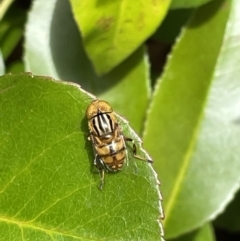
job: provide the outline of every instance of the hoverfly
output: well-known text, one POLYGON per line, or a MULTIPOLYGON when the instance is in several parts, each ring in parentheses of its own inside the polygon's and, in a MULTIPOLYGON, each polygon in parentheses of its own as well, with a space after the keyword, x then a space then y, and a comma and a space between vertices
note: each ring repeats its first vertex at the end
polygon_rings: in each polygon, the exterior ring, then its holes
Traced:
POLYGON ((145 159, 138 155, 137 154, 137 147, 132 138, 126 137, 123 135, 121 127, 119 124, 111 106, 108 102, 102 100, 94 99, 88 107, 86 111, 90 133, 89 139, 92 143, 95 156, 94 164, 99 171, 101 179, 100 189, 102 189, 104 185, 104 172, 118 172, 123 166, 125 162, 128 162, 128 155, 126 147, 126 141, 132 142, 133 146, 133 155, 138 159, 151 163, 154 162, 150 159, 145 159))

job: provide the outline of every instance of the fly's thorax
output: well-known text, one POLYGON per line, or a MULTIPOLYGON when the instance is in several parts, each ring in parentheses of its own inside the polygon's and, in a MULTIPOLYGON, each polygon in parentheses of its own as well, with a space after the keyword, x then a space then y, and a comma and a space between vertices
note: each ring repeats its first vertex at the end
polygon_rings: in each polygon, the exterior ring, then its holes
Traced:
POLYGON ((93 144, 100 147, 101 146, 105 146, 111 143, 115 140, 115 136, 113 135, 107 135, 103 137, 95 136, 97 135, 92 134, 91 137, 93 138, 91 138, 93 142, 93 144))
POLYGON ((90 131, 93 135, 101 137, 110 138, 111 134, 114 134, 115 130, 118 128, 118 124, 114 113, 111 106, 105 101, 99 100, 94 100, 89 106, 86 111, 86 115, 88 120, 88 124, 90 131))
POLYGON ((106 136, 107 135, 111 136, 110 135, 114 134, 115 131, 118 125, 114 118, 112 117, 116 117, 111 113, 100 113, 91 119, 90 118, 88 125, 89 123, 89 128, 92 133, 97 136, 102 137, 106 136))

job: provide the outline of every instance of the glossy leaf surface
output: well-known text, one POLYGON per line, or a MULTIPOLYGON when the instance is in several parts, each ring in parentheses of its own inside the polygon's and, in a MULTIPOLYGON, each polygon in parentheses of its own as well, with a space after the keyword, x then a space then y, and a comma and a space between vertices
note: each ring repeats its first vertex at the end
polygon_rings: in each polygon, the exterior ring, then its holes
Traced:
MULTIPOLYGON (((106 174, 104 190, 100 191, 98 187, 100 179, 93 166, 94 157, 91 144, 87 139, 88 135, 87 121, 85 117, 85 109, 91 101, 90 96, 76 85, 43 77, 35 77, 29 74, 7 75, 0 77, 0 108, 1 112, 0 125, 0 141, 1 145, 0 160, 0 231, 2 240, 91 240, 130 240, 143 239, 160 240, 160 224, 158 219, 161 215, 160 196, 155 173, 150 164, 135 160, 131 154, 131 145, 128 145, 130 159, 128 167, 116 174, 106 174)), ((139 138, 119 116, 125 134, 137 140, 139 138)), ((145 152, 139 149, 139 155, 148 156, 145 152)))
POLYGON ((240 1, 215 1, 196 11, 189 26, 182 33, 175 47, 166 67, 165 72, 156 89, 147 124, 144 140, 148 149, 155 159, 155 166, 161 178, 166 218, 164 224, 166 231, 166 237, 176 237, 201 225, 217 216, 231 199, 239 186, 240 152, 240 127, 239 123, 240 115, 239 109, 240 103, 240 71, 239 67, 240 57, 240 44, 237 37, 240 33, 239 21, 240 1))
POLYGON ((157 28, 161 23, 167 11, 170 0, 161 0, 151 1, 145 0, 139 1, 123 0, 116 0, 111 2, 107 2, 95 0, 82 1, 74 0, 70 0, 75 18, 82 35, 85 48, 97 72, 101 74, 109 72, 137 49, 157 28))

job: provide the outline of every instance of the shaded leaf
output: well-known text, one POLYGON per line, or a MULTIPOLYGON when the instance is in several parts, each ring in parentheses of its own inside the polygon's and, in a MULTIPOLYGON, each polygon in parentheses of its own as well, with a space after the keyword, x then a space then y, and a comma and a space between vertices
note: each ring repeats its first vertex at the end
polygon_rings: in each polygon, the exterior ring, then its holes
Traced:
POLYGON ((5 72, 5 67, 4 62, 1 51, 0 49, 0 75, 3 75, 5 72))
POLYGON ((181 30, 185 25, 187 21, 190 17, 192 12, 193 12, 193 9, 173 9, 175 10, 170 10, 167 15, 163 22, 158 29, 154 34, 152 37, 154 39, 161 42, 169 43, 173 44, 175 41, 181 30))
POLYGON ((161 178, 166 217, 164 223, 167 238, 173 238, 197 228, 207 221, 213 219, 227 204, 231 199, 233 194, 239 187, 240 152, 239 145, 240 127, 239 123, 240 115, 239 111, 240 99, 240 71, 239 66, 240 44, 236 36, 240 36, 239 21, 240 1, 215 1, 197 10, 190 24, 182 34, 176 45, 165 69, 165 73, 157 86, 148 118, 144 140, 147 148, 153 156, 155 161, 155 166, 161 178))
POLYGON ((232 232, 240 231, 240 219, 239 215, 235 215, 239 213, 240 213, 240 191, 238 191, 238 192, 232 201, 227 207, 225 211, 214 221, 214 225, 221 228, 225 229, 232 232))
POLYGON ((171 4, 171 8, 187 8, 198 7, 209 2, 214 1, 212 0, 172 0, 171 4))
POLYGON ((22 61, 15 61, 10 64, 8 66, 6 73, 12 73, 10 74, 14 73, 15 74, 24 72, 24 66, 22 61))
POLYGON ((75 24, 72 17, 69 4, 67 0, 61 0, 45 1, 38 0, 33 2, 33 5, 28 17, 25 34, 25 55, 24 53, 25 70, 30 71, 34 74, 41 75, 47 75, 59 79, 77 82, 80 82, 79 78, 81 75, 82 70, 85 66, 81 70, 81 65, 83 62, 81 57, 82 51, 79 47, 81 40, 75 24), (65 28, 62 28, 63 24, 65 28))
MULTIPOLYGON (((4 240, 85 240, 89 239, 102 240, 130 240, 143 239, 160 240, 160 224, 158 219, 161 215, 160 196, 155 173, 150 164, 134 160, 131 154, 131 147, 128 146, 130 157, 129 166, 117 174, 106 174, 104 191, 100 191, 97 187, 99 183, 99 175, 93 171, 93 155, 91 143, 87 140, 88 134, 87 122, 85 118, 85 110, 91 100, 90 96, 76 85, 43 77, 36 77, 28 74, 20 75, 7 75, 0 77, 0 107, 1 111, 0 126, 0 140, 1 145, 0 160, 0 233, 4 235, 4 240), (137 173, 134 167, 137 166, 137 173)), ((126 135, 138 140, 137 136, 128 126, 123 119, 119 117, 123 130, 126 135)), ((143 150, 139 150, 139 154, 148 157, 143 150)))
POLYGON ((213 231, 211 225, 207 223, 208 224, 206 224, 197 230, 190 233, 191 234, 186 234, 178 238, 169 240, 170 241, 214 241, 215 239, 213 231))
POLYGON ((22 37, 24 24, 25 23, 26 15, 25 11, 19 8, 11 8, 11 11, 8 11, 6 15, 2 20, 0 23, 0 45, 2 50, 3 58, 6 60, 16 47, 22 37))
POLYGON ((6 13, 13 2, 13 0, 9 0, 11 1, 1 1, 0 4, 0 21, 2 21, 2 19, 6 13))
POLYGON ((82 1, 70 0, 75 18, 82 35, 85 48, 98 74, 107 73, 119 64, 137 49, 157 28, 161 23, 167 11, 170 0, 158 1, 131 1, 127 0, 123 1, 119 0, 112 1, 111 4, 107 4, 103 1, 92 0, 86 1, 82 1))

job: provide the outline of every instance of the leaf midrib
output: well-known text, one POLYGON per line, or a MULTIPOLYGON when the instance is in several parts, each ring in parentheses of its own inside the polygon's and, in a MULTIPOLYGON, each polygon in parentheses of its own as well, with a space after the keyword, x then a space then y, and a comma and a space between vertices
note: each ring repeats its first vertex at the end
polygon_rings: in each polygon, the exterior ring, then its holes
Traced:
POLYGON ((204 112, 207 101, 208 92, 209 92, 211 84, 211 80, 209 86, 206 91, 205 99, 203 102, 199 117, 197 120, 195 128, 194 127, 192 137, 190 140, 190 144, 189 144, 185 154, 183 157, 183 165, 182 165, 175 182, 174 189, 173 187, 172 193, 169 198, 169 200, 165 208, 166 218, 165 216, 164 225, 166 228, 167 224, 167 223, 171 216, 170 214, 172 211, 174 207, 177 200, 177 196, 178 196, 181 190, 182 185, 184 181, 185 175, 187 171, 190 164, 191 157, 193 156, 193 151, 195 147, 200 131, 203 118, 204 118, 204 112))
POLYGON ((42 227, 31 224, 27 222, 22 221, 13 219, 6 217, 0 217, 0 222, 4 222, 4 223, 17 225, 20 229, 25 228, 42 231, 48 235, 52 235, 53 234, 57 235, 66 236, 77 239, 78 240, 97 240, 95 239, 83 237, 81 235, 81 237, 71 234, 67 232, 61 232, 55 229, 49 229, 45 227, 42 227))

